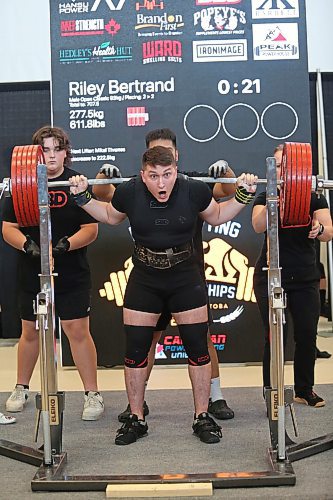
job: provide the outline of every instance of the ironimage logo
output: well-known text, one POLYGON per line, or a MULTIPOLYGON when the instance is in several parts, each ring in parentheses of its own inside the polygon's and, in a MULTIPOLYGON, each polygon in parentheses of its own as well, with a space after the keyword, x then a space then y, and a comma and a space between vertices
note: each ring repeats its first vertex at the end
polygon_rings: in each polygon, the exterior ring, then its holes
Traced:
POLYGON ((247 60, 247 40, 205 40, 203 41, 193 41, 193 62, 207 62, 240 61, 247 60))

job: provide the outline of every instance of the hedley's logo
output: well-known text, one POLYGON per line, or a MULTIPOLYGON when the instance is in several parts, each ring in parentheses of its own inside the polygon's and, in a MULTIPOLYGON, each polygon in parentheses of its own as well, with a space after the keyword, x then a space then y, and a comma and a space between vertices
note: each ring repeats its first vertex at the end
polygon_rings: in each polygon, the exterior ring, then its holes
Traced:
POLYGON ((113 36, 120 30, 121 26, 114 19, 110 19, 107 24, 104 23, 104 19, 82 19, 78 20, 61 21, 60 27, 61 29, 61 36, 87 36, 102 35, 106 32, 113 36))
POLYGON ((59 7, 59 14, 83 13, 87 13, 89 10, 89 2, 75 2, 71 1, 73 2, 60 3, 58 7, 59 7))
POLYGON ((84 47, 72 49, 59 49, 59 60, 61 64, 80 63, 102 62, 125 61, 132 61, 132 46, 120 46, 112 45, 110 41, 108 41, 100 44, 101 45, 90 47, 84 47))
POLYGON ((104 3, 105 2, 111 11, 117 10, 118 11, 122 9, 126 0, 120 0, 116 1, 108 0, 95 0, 91 8, 91 11, 96 11, 102 2, 104 3))
POLYGON ((182 44, 180 41, 172 40, 157 40, 153 41, 146 42, 142 44, 143 64, 155 63, 162 62, 171 62, 182 63, 182 44))
POLYGON ((299 59, 298 27, 297 23, 286 23, 278 25, 268 24, 253 25, 253 52, 255 60, 270 60, 293 59, 299 59))
POLYGON ((299 17, 299 0, 252 0, 252 16, 254 19, 267 18, 284 18, 299 17))
POLYGON ((209 7, 206 9, 202 9, 194 14, 194 26, 200 25, 202 30, 197 32, 196 35, 228 35, 232 34, 243 35, 245 31, 240 25, 246 25, 246 12, 232 7, 209 7))
POLYGON ((144 9, 151 10, 156 9, 154 8, 164 9, 164 3, 163 1, 153 0, 143 0, 145 1, 137 2, 136 1, 135 7, 137 11, 144 8, 144 9))
POLYGON ((138 31, 138 36, 148 37, 157 36, 171 36, 175 35, 177 36, 182 34, 182 28, 184 27, 183 16, 180 14, 169 14, 165 12, 165 13, 158 15, 151 15, 137 14, 137 22, 135 28, 136 31, 138 31), (138 30, 144 30, 142 32, 138 30))

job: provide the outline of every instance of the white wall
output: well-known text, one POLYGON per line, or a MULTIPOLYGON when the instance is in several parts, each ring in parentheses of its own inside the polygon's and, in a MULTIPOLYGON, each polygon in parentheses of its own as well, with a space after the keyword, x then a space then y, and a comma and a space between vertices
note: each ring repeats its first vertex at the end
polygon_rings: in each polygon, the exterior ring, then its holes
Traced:
MULTIPOLYGON (((51 76, 50 62, 49 11, 49 0, 0 0, 0 83, 11 82, 44 81, 49 81, 51 76)), ((333 28, 332 24, 333 14, 333 0, 306 0, 309 65, 309 71, 314 72, 318 68, 323 72, 333 72, 333 28)), ((178 0, 182 1, 194 1, 192 0, 178 0)))

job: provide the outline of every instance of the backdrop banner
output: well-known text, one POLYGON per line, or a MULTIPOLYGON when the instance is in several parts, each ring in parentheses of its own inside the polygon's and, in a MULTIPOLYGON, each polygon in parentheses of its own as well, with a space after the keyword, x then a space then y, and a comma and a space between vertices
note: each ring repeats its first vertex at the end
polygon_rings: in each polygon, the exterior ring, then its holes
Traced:
MULTIPOLYGON (((118 165, 124 177, 138 174, 147 131, 157 128, 169 127, 177 134, 180 171, 207 171, 209 165, 219 159, 226 159, 237 175, 248 170, 265 178, 265 158, 273 154, 274 146, 284 142, 310 142, 310 113, 304 0, 117 0, 55 1, 51 0, 52 97, 53 123, 69 131, 73 147, 73 168, 93 179, 104 162, 118 165)), ((232 221, 215 228, 205 224, 203 230, 207 284, 213 318, 211 329, 214 343, 223 362, 256 362, 262 358, 263 331, 252 288, 254 264, 262 243, 262 236, 255 235, 251 225, 251 208, 247 208, 232 221)), ((100 226, 99 238, 89 250, 93 281, 92 332, 98 352, 98 364, 108 366, 123 363, 124 339, 122 323, 122 310, 124 291, 132 265, 131 256, 133 246, 127 222, 118 227, 100 226)), ((186 357, 176 325, 171 325, 157 347, 156 358, 159 363, 185 363, 186 357)), ((72 364, 67 347, 63 343, 63 364, 72 364)))

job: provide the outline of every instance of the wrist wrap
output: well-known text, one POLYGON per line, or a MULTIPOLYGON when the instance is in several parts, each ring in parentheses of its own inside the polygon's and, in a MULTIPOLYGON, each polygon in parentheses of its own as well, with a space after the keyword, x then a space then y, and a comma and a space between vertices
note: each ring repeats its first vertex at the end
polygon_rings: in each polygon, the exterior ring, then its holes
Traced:
POLYGON ((76 194, 72 194, 74 200, 76 204, 80 207, 81 207, 87 204, 92 198, 92 196, 90 192, 89 192, 87 188, 86 190, 80 193, 76 194))
POLYGON ((235 197, 236 201, 242 204, 247 205, 252 201, 255 195, 255 193, 251 193, 246 190, 245 187, 241 186, 238 186, 235 193, 235 197))

